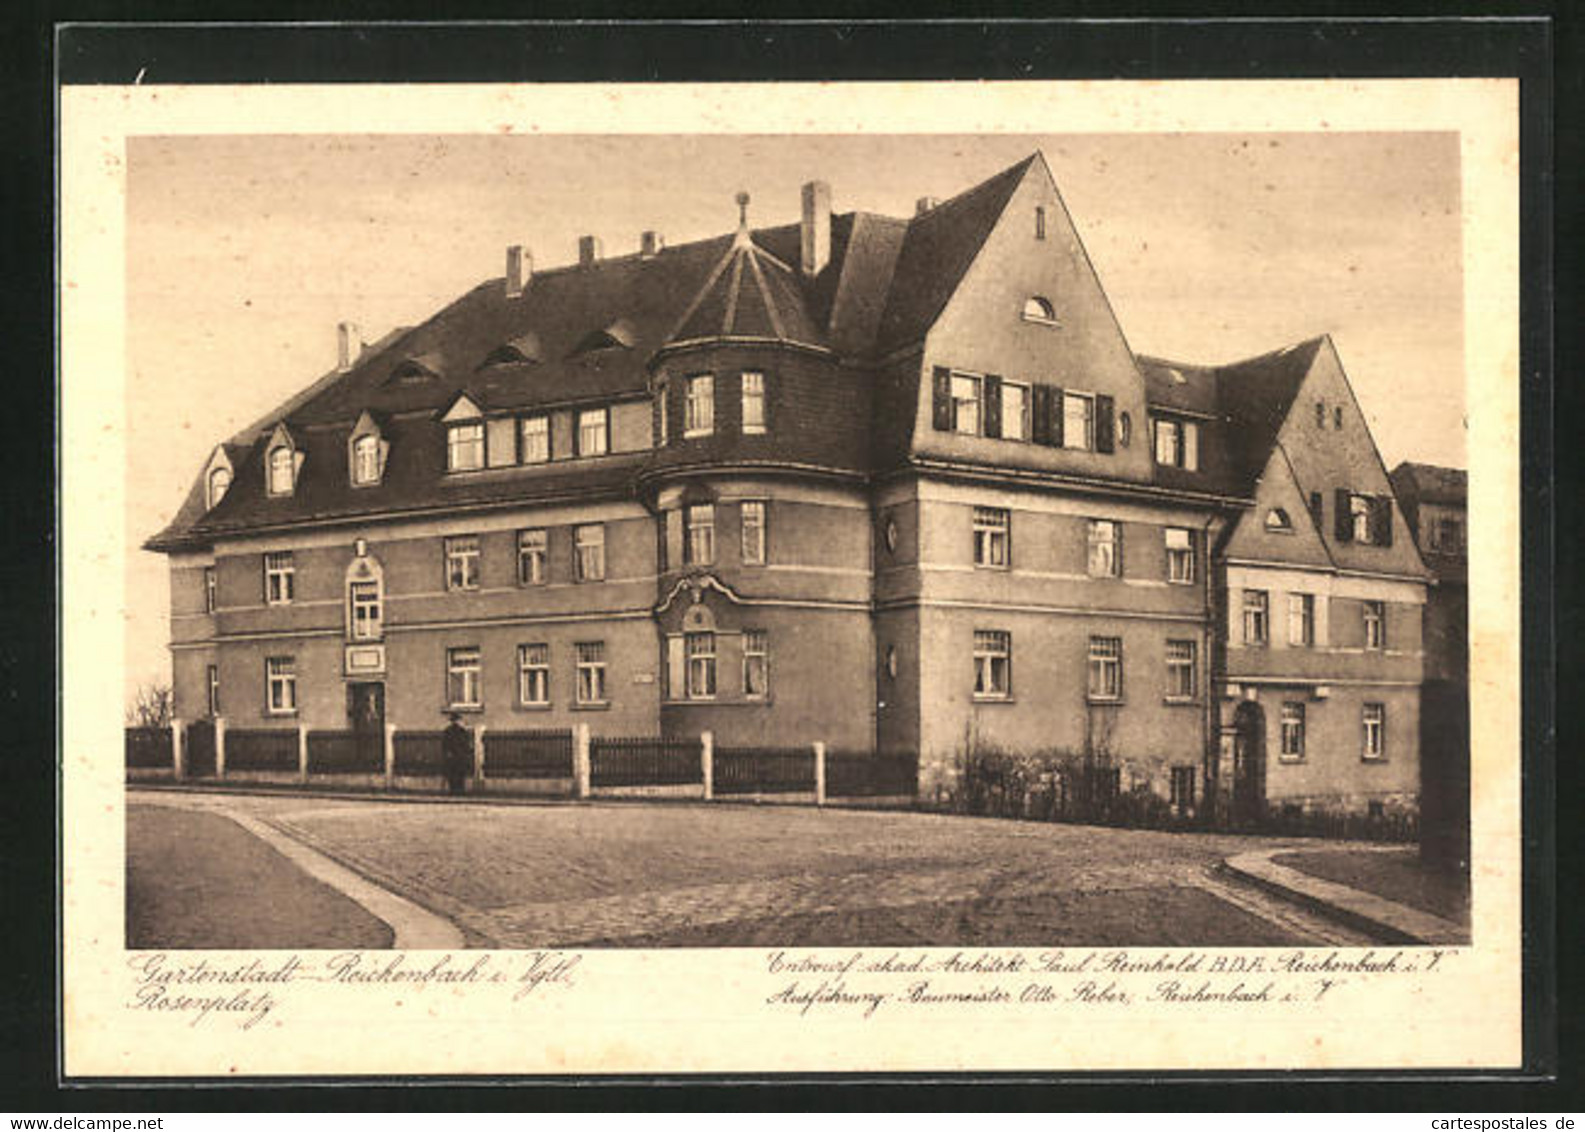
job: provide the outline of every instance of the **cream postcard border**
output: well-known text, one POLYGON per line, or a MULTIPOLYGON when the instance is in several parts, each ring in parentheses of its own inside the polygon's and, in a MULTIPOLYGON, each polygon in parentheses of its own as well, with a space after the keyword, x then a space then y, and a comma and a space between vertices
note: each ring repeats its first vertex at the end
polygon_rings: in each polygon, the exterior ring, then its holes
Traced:
POLYGON ((1371 81, 776 84, 774 99, 754 85, 67 87, 60 90, 60 418, 64 1069, 68 1076, 127 1076, 948 1070, 1247 1069, 1517 1066, 1521 1054, 1518 435, 1518 81, 1488 79, 1371 81), (848 1013, 776 1013, 764 1004, 774 987, 762 949, 587 952, 574 990, 517 1001, 436 987, 395 999, 324 986, 292 997, 290 1007, 256 1030, 132 1012, 123 935, 124 805, 120 706, 105 695, 121 686, 124 593, 125 139, 136 134, 399 133, 1049 133, 1054 122, 1068 132, 1456 130, 1461 136, 1470 517, 1470 587, 1474 945, 1454 953, 1435 974, 1399 979, 1313 1005, 1255 1013, 1228 1007, 999 1014, 965 1005, 862 1019, 848 1013))

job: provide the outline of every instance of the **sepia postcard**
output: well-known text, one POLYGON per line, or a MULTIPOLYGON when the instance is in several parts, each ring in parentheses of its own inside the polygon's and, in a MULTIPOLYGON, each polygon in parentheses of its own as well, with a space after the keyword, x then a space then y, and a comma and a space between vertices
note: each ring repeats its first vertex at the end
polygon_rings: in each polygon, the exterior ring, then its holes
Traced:
POLYGON ((1521 1063, 1517 80, 251 87, 64 86, 60 93, 64 1073, 84 1079, 981 1071, 1508 1069, 1521 1063))

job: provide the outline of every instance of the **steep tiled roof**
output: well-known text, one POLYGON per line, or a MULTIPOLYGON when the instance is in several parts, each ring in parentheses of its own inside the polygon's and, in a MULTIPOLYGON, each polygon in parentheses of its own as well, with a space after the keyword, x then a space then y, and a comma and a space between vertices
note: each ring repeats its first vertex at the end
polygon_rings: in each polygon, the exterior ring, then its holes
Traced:
POLYGON ((1465 506, 1467 499, 1467 472, 1461 469, 1408 461, 1403 461, 1390 473, 1396 490, 1402 495, 1412 494, 1416 501, 1465 506))
POLYGON ((808 310, 795 268, 757 246, 747 229, 740 231, 691 302, 669 343, 719 338, 773 339, 805 345, 824 346, 824 336, 808 310))
POLYGON ((1036 153, 999 174, 915 217, 908 225, 906 237, 898 255, 887 304, 880 325, 875 350, 882 354, 920 339, 932 325, 955 290, 1031 164, 1039 158, 1036 153))

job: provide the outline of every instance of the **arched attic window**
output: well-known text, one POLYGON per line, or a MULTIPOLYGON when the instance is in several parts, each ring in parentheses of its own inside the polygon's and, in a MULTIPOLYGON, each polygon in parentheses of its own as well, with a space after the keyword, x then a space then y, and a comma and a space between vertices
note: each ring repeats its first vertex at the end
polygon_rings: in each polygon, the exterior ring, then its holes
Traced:
POLYGON ((1266 530, 1290 534, 1293 530, 1292 522, 1286 510, 1280 507, 1274 507, 1267 512, 1265 519, 1266 530))
POLYGON ((578 342, 572 352, 572 356, 612 349, 630 349, 636 340, 636 333, 631 323, 624 319, 618 319, 606 326, 591 332, 578 342))
POLYGON ((389 441, 385 439, 379 423, 373 414, 365 410, 360 416, 348 438, 348 470, 350 483, 356 487, 372 486, 381 482, 390 447, 389 441))
POLYGON ((387 380, 389 384, 415 384, 433 380, 439 376, 442 364, 439 354, 430 352, 404 358, 395 364, 387 380))
POLYGON ((271 433, 265 444, 265 473, 267 494, 272 497, 292 496, 305 457, 284 424, 278 424, 271 433))
POLYGON ((530 333, 519 336, 497 346, 483 359, 478 368, 482 369, 501 365, 524 364, 533 364, 541 361, 541 348, 537 335, 530 333))
POLYGON ((281 443, 270 448, 268 459, 268 490, 271 495, 290 495, 293 488, 293 452, 288 445, 281 443))
POLYGON ((207 508, 212 509, 220 503, 228 490, 232 480, 232 474, 230 468, 223 466, 219 466, 212 469, 209 474, 207 488, 207 508))
POLYGON ((1022 316, 1025 321, 1054 324, 1057 320, 1054 306, 1046 297, 1039 295, 1032 295, 1023 303, 1022 316))

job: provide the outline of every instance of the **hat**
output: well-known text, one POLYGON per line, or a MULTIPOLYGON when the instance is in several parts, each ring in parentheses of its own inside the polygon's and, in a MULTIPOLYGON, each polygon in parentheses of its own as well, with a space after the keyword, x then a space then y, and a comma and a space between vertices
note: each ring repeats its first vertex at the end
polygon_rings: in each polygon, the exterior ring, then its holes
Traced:
POLYGON ((454 722, 461 722, 461 713, 456 710, 448 710, 444 713, 448 719, 454 722))

